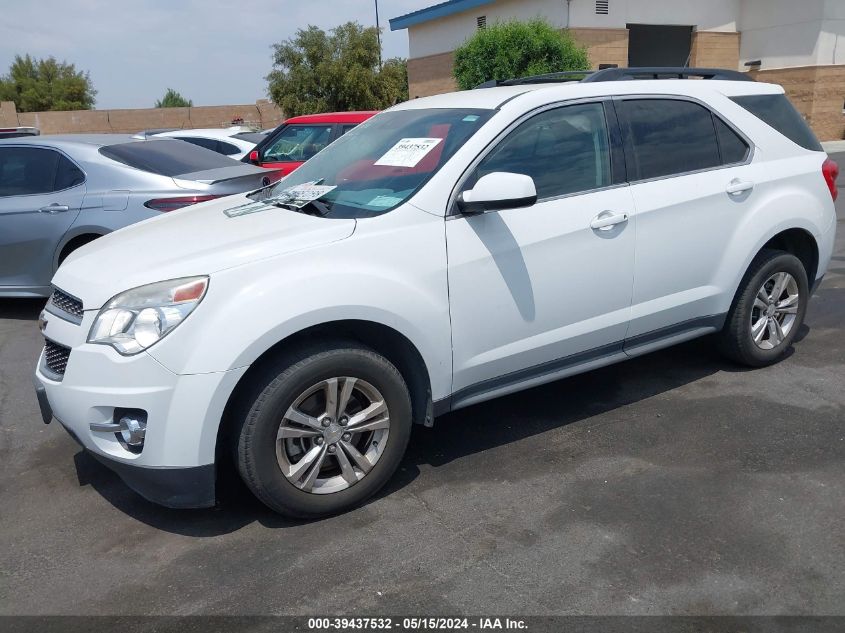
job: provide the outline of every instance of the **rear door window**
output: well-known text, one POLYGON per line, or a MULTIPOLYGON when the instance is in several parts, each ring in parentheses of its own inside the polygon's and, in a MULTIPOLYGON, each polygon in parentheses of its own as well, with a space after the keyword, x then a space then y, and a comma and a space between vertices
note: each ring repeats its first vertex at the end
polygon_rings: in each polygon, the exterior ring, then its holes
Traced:
POLYGON ((226 156, 200 148, 190 143, 160 139, 123 143, 101 147, 99 153, 105 157, 131 167, 151 173, 172 177, 184 174, 232 166, 232 160, 226 156))
POLYGON ((668 99, 627 99, 620 102, 624 120, 627 126, 626 155, 632 180, 642 180, 701 170, 722 165, 713 118, 710 111, 699 104, 688 101, 668 99))
POLYGON ((58 152, 46 148, 24 147, 1 147, 0 152, 0 197, 41 194, 57 191, 56 180, 59 159, 63 158, 58 152))
POLYGON ((811 151, 823 151, 822 147, 812 130, 800 114, 789 101, 784 94, 772 94, 770 95, 753 95, 733 97, 733 101, 770 126, 800 146, 811 151))

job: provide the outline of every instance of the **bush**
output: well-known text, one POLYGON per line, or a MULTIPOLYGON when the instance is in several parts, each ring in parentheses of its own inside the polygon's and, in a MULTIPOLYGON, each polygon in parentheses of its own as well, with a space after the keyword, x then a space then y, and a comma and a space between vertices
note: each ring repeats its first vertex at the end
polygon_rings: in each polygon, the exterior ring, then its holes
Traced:
POLYGON ((588 55, 585 47, 579 45, 568 31, 560 31, 544 20, 538 18, 526 22, 516 21, 499 22, 478 31, 456 50, 453 74, 460 89, 470 89, 480 84, 493 79, 501 80, 560 71, 585 70, 590 68, 588 55))

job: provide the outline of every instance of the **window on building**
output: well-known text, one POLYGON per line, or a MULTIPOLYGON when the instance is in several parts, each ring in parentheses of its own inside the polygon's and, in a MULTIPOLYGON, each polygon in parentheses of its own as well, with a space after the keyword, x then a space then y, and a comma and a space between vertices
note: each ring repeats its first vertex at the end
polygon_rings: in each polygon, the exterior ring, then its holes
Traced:
POLYGON ((688 101, 665 99, 636 99, 623 101, 623 110, 629 130, 629 151, 635 179, 641 180, 688 172, 715 167, 721 164, 718 142, 711 112, 701 105, 688 101))
POLYGON ((598 15, 609 15, 609 0, 596 0, 595 7, 595 13, 598 15))
POLYGON ((472 186, 480 177, 495 172, 508 172, 528 175, 533 179, 540 200, 610 186, 611 180, 609 145, 603 106, 599 104, 583 104, 554 109, 541 113, 522 123, 494 148, 479 164, 468 184, 472 186))
POLYGON ((481 16, 477 17, 477 27, 478 29, 482 29, 486 28, 487 19, 485 14, 485 16, 481 16))

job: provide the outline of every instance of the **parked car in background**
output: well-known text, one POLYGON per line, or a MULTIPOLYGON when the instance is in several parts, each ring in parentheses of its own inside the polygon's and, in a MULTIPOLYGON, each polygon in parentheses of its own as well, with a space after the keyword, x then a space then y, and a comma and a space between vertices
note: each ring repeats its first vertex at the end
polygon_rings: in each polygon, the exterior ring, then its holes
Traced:
MULTIPOLYGON (((275 186, 144 223, 85 247, 59 269, 44 331, 45 347, 36 372, 44 420, 54 416, 93 454, 149 499, 174 507, 214 504, 216 467, 229 455, 252 492, 273 510, 301 517, 329 515, 358 505, 386 484, 400 463, 414 423, 431 425, 439 414, 713 333, 728 359, 757 368, 783 360, 798 337, 810 297, 828 268, 836 234, 836 167, 779 86, 751 81, 736 71, 682 68, 648 75, 703 78, 637 81, 639 68, 589 72, 582 83, 547 83, 557 77, 527 78, 496 87, 416 99, 395 106, 334 143, 275 186), (84 315, 69 324, 68 310, 84 315)), ((598 380, 595 396, 599 401, 607 387, 598 380)))
POLYGON ((180 129, 161 132, 153 135, 157 137, 165 137, 178 139, 224 155, 236 160, 240 160, 256 147, 259 142, 265 137, 242 126, 236 126, 225 129, 180 129))
POLYGON ((134 140, 129 135, 69 135, 25 137, 0 141, 0 296, 47 296, 51 293, 50 281, 57 267, 73 250, 105 234, 133 223, 186 206, 227 195, 256 189, 272 182, 271 174, 261 168, 243 164, 196 146, 170 139, 134 140))
POLYGON ((329 144, 360 124, 375 115, 378 111, 360 111, 316 114, 299 116, 288 119, 264 138, 242 161, 267 168, 280 170, 283 176, 289 174, 329 144))
POLYGON ((175 131, 181 128, 155 128, 143 130, 133 135, 132 138, 141 140, 145 140, 153 136, 166 132, 175 131))
POLYGON ((15 138, 29 136, 36 136, 40 135, 40 129, 33 127, 13 127, 9 128, 0 128, 0 139, 9 138, 15 138))

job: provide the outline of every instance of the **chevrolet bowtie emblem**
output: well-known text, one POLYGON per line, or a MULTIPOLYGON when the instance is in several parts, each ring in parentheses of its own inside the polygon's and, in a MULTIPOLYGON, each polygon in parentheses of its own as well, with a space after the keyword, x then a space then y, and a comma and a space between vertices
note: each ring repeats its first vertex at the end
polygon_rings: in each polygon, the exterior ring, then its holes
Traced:
POLYGON ((39 329, 42 333, 45 331, 48 321, 46 317, 46 312, 42 311, 39 316, 38 321, 38 325, 39 329))

